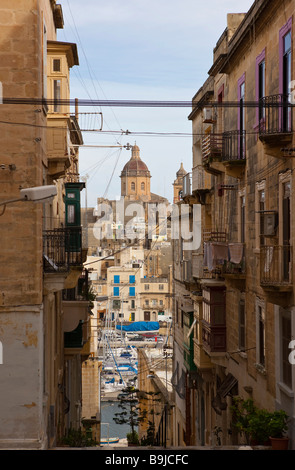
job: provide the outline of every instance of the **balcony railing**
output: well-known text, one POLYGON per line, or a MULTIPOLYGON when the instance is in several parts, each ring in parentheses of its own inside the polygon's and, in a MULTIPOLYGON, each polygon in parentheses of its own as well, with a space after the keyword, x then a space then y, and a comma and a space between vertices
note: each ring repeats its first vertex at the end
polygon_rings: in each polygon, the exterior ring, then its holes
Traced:
POLYGON ((245 131, 236 130, 234 131, 223 132, 222 151, 222 161, 227 162, 238 162, 245 161, 246 151, 246 135, 245 131))
POLYGON ((288 95, 280 94, 273 95, 264 97, 259 101, 260 113, 259 113, 261 117, 260 121, 259 132, 259 136, 274 135, 284 133, 282 134, 287 134, 292 132, 292 106, 290 103, 288 95))
POLYGON ((246 271, 245 254, 245 248, 243 243, 228 243, 229 251, 229 258, 224 263, 222 270, 223 274, 232 275, 244 275, 246 271))
POLYGON ((284 245, 282 246, 260 246, 260 281, 261 285, 266 287, 279 286, 292 286, 292 247, 289 245, 284 245))
POLYGON ((211 134, 209 134, 205 137, 203 137, 202 142, 202 148, 203 162, 206 163, 216 160, 220 159, 222 155, 222 140, 223 140, 221 135, 211 134))
POLYGON ((82 266, 83 262, 82 257, 82 231, 81 227, 69 227, 67 228, 61 228, 44 231, 43 236, 43 248, 44 270, 46 272, 67 272, 71 267, 78 266, 82 266))

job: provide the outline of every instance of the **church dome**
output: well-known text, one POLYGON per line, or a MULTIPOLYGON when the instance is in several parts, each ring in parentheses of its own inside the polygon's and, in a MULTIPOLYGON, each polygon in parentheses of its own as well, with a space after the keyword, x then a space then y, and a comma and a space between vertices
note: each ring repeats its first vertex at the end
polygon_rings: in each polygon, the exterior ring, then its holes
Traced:
POLYGON ((150 176, 150 174, 149 170, 147 166, 140 158, 140 150, 138 146, 136 145, 135 144, 132 148, 132 154, 131 158, 125 165, 122 171, 121 176, 150 176))

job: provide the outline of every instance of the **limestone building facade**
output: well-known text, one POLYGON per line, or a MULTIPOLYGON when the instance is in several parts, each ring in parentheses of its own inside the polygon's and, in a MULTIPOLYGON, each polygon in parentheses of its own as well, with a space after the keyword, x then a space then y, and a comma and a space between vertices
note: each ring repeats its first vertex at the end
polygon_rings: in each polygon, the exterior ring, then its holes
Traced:
POLYGON ((3 344, 3 362, 0 366, 1 397, 0 412, 0 448, 46 449, 55 445, 69 427, 78 427, 81 423, 81 370, 82 350, 87 338, 88 300, 74 305, 64 292, 76 288, 83 269, 80 212, 80 194, 83 189, 78 173, 78 154, 73 144, 83 142, 76 119, 68 106, 62 110, 52 108, 47 103, 55 97, 57 107, 60 99, 69 97, 69 69, 78 64, 77 47, 73 44, 57 43, 57 31, 64 26, 62 7, 53 0, 21 0, 17 2, 1 2, 0 11, 0 78, 3 94, 3 102, 0 106, 1 131, 0 220, 1 229, 0 308, 0 339, 3 344), (52 201, 6 203, 20 198, 20 189, 48 186, 55 186, 57 194, 52 201), (72 344, 72 333, 77 327, 81 344, 72 344), (64 85, 60 88, 51 81, 55 73, 64 85))
MULTIPOLYGON (((190 115, 194 135, 192 169, 184 178, 183 203, 201 205, 202 242, 199 249, 192 252, 192 270, 189 282, 181 282, 183 292, 175 291, 176 297, 174 315, 179 337, 174 339, 182 345, 185 329, 185 316, 180 317, 179 305, 189 302, 188 309, 193 321, 191 357, 196 368, 180 394, 176 394, 180 402, 178 423, 185 436, 195 427, 195 432, 190 434, 197 444, 208 445, 215 442, 214 427, 221 427, 222 444, 239 443, 239 436, 233 431, 231 410, 232 397, 252 398, 258 408, 284 409, 290 417, 288 430, 290 448, 294 448, 294 370, 289 360, 290 342, 294 336, 294 268, 293 249, 294 239, 293 196, 294 134, 290 84, 294 75, 294 1, 285 1, 284 8, 275 0, 254 2, 247 13, 227 15, 227 28, 215 44, 213 65, 208 73, 208 78, 193 98, 193 109, 190 115)), ((190 372, 183 359, 182 366, 186 374, 190 372)), ((186 253, 179 251, 179 255, 185 261, 186 253)), ((183 350, 179 347, 179 362, 183 350)))

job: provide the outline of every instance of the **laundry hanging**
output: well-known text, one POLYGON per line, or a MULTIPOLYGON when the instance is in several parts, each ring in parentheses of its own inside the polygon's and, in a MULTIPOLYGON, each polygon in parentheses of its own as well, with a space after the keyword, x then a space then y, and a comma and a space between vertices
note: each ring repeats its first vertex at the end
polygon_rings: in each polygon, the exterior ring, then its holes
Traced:
POLYGON ((204 242, 204 259, 203 263, 208 269, 210 271, 214 270, 218 265, 224 264, 224 262, 229 260, 228 244, 221 242, 204 242))
POLYGON ((229 243, 228 248, 229 246, 229 261, 234 264, 240 264, 242 260, 243 256, 244 247, 243 243, 229 243))

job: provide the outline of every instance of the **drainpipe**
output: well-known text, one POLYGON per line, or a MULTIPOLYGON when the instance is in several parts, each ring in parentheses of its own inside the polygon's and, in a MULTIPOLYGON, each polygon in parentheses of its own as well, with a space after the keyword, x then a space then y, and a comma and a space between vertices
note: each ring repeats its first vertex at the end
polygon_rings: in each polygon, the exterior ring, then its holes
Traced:
POLYGON ((186 446, 190 446, 191 442, 191 415, 190 396, 189 378, 189 374, 187 371, 186 378, 186 388, 185 392, 186 410, 186 431, 185 442, 186 446))

